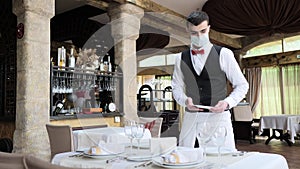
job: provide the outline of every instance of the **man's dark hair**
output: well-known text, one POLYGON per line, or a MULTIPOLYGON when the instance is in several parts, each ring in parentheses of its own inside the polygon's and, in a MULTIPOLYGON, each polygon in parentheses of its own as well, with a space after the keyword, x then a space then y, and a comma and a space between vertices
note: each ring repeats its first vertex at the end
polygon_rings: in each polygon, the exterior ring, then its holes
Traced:
POLYGON ((187 27, 189 27, 189 23, 194 24, 192 25, 196 26, 203 22, 203 21, 207 21, 209 24, 209 17, 207 13, 203 11, 197 10, 198 11, 194 11, 191 13, 190 14, 187 18, 187 27))

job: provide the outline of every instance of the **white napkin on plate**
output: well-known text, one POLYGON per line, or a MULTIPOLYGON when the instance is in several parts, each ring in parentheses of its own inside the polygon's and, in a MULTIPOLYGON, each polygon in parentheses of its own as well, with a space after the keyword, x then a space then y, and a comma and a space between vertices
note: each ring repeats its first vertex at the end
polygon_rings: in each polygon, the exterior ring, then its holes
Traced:
POLYGON ((175 164, 179 164, 190 163, 199 161, 199 162, 203 160, 203 149, 201 148, 192 148, 182 147, 178 147, 177 149, 168 154, 164 155, 162 155, 162 158, 164 163, 175 164))
POLYGON ((89 147, 91 148, 87 151, 90 152, 87 154, 96 155, 109 155, 123 153, 125 150, 125 146, 120 144, 105 143, 101 143, 97 145, 97 148, 101 149, 100 150, 100 154, 97 154, 96 152, 96 148, 95 146, 89 147))

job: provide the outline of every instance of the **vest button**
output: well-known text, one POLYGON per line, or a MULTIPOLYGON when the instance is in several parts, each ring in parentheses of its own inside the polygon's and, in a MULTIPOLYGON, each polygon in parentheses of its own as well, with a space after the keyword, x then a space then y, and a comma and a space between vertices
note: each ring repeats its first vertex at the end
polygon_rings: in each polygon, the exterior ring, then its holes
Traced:
POLYGON ((200 88, 198 89, 202 91, 202 88, 200 88))

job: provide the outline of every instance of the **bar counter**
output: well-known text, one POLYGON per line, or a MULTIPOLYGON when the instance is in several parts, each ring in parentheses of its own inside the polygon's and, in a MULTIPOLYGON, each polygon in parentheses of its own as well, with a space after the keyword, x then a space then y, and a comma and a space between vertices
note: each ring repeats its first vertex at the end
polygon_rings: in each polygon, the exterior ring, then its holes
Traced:
POLYGON ((91 126, 94 125, 106 125, 110 126, 119 127, 121 126, 120 119, 124 114, 122 113, 117 113, 112 112, 108 113, 104 113, 84 114, 65 115, 51 116, 50 117, 50 123, 53 124, 62 125, 67 124, 71 126, 72 127, 91 126))

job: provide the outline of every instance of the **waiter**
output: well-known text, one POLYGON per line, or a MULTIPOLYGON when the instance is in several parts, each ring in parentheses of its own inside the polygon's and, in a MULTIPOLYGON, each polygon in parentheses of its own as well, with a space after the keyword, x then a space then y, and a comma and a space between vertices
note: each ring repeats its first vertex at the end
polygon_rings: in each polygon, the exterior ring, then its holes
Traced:
POLYGON ((245 96, 249 87, 248 83, 242 73, 238 64, 235 59, 232 51, 224 47, 217 46, 212 44, 209 39, 209 32, 210 28, 208 15, 202 11, 193 11, 188 17, 186 26, 191 39, 191 45, 190 49, 178 54, 176 57, 172 82, 173 95, 178 104, 185 107, 182 126, 179 138, 179 146, 194 147, 197 133, 196 128, 197 123, 201 123, 206 122, 210 126, 225 126, 227 130, 227 134, 225 142, 225 146, 235 150, 235 145, 233 131, 231 121, 231 115, 228 109, 229 109, 237 105, 245 96), (229 80, 233 86, 233 90, 228 96, 226 80, 229 80), (212 106, 206 109, 197 107, 194 105, 196 105, 212 106))

